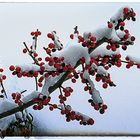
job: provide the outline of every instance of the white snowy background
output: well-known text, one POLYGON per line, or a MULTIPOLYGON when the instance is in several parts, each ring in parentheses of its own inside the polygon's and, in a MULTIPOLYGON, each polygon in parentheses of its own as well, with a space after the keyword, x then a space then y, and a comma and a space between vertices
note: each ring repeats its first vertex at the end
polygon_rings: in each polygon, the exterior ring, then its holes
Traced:
MULTIPOLYGON (((110 18, 120 7, 125 6, 129 6, 133 8, 137 14, 137 18, 136 22, 127 22, 127 26, 130 30, 133 35, 136 36, 136 41, 134 45, 129 47, 128 52, 121 52, 125 55, 130 54, 140 58, 140 42, 139 40, 140 32, 139 28, 140 24, 140 17, 139 12, 140 3, 33 3, 19 3, 21 4, 13 3, 0 3, 0 63, 6 70, 7 77, 7 82, 5 82, 6 89, 9 94, 13 91, 18 90, 22 90, 27 89, 28 91, 25 95, 29 93, 34 90, 35 86, 34 81, 30 79, 24 78, 19 80, 15 77, 11 76, 11 74, 7 69, 10 64, 14 64, 31 63, 32 61, 30 57, 22 53, 23 45, 23 40, 28 44, 32 44, 32 39, 29 33, 38 29, 42 32, 42 36, 39 37, 38 46, 38 50, 41 55, 45 55, 44 51, 42 51, 42 47, 47 46, 50 40, 46 38, 47 33, 55 29, 60 38, 61 42, 65 45, 69 40, 69 35, 73 33, 73 29, 77 24, 81 35, 85 31, 98 28, 102 26, 106 25, 110 18)), ((87 101, 89 99, 89 95, 83 91, 83 85, 79 82, 73 85, 74 89, 74 93, 69 99, 67 103, 72 105, 74 109, 82 112, 94 118, 96 124, 92 126, 81 126, 75 121, 68 123, 65 121, 65 117, 61 115, 58 110, 51 112, 47 109, 44 109, 40 111, 31 111, 36 117, 37 122, 36 126, 42 128, 42 132, 54 134, 70 133, 73 134, 79 133, 90 134, 95 134, 96 132, 105 133, 103 132, 111 133, 140 133, 140 123, 139 125, 140 117, 140 94, 139 90, 140 76, 140 70, 135 67, 130 69, 125 69, 125 64, 121 69, 113 68, 110 71, 112 78, 117 85, 118 86, 114 88, 102 89, 102 85, 95 83, 97 88, 100 92, 103 98, 105 103, 108 105, 108 109, 104 115, 100 114, 93 109, 87 101)), ((53 93, 53 97, 52 101, 57 101, 57 91, 53 93)), ((71 82, 67 82, 66 85, 72 85, 71 82)))

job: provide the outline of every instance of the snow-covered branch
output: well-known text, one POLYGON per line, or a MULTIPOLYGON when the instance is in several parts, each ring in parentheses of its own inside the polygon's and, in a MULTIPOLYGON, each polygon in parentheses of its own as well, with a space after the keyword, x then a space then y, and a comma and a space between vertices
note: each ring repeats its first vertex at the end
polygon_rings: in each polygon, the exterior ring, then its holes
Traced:
MULTIPOLYGON (((23 65, 25 66, 20 65, 15 67, 10 67, 11 71, 13 71, 13 74, 19 77, 23 76, 23 75, 28 77, 33 76, 37 78, 40 76, 38 80, 40 88, 43 86, 41 93, 36 91, 26 96, 22 99, 22 103, 18 106, 14 106, 14 107, 7 110, 0 111, 0 119, 3 119, 18 112, 20 112, 36 103, 33 99, 41 99, 41 101, 45 100, 47 105, 50 100, 49 96, 53 93, 52 92, 61 87, 63 83, 68 77, 71 73, 78 78, 78 73, 77 75, 76 69, 81 63, 81 59, 84 59, 82 63, 83 73, 83 77, 86 82, 91 87, 90 92, 91 90, 91 98, 90 103, 98 110, 102 113, 104 113, 104 111, 107 107, 103 104, 103 100, 90 77, 90 70, 96 71, 96 77, 102 77, 102 81, 104 82, 103 88, 107 88, 107 84, 111 85, 112 81, 111 81, 104 64, 100 65, 99 63, 95 64, 95 63, 92 64, 91 58, 95 59, 100 56, 102 58, 105 56, 111 56, 114 62, 111 64, 115 66, 116 62, 119 67, 120 65, 120 60, 118 56, 119 54, 119 49, 120 45, 124 45, 125 47, 129 45, 133 45, 135 38, 131 36, 128 30, 124 29, 125 24, 124 21, 131 17, 134 21, 135 14, 131 8, 126 7, 121 9, 115 16, 113 16, 105 27, 92 31, 92 30, 84 32, 83 37, 79 35, 78 28, 76 25, 75 31, 73 37, 72 35, 73 40, 64 47, 60 42, 58 37, 55 31, 51 32, 47 36, 53 40, 53 43, 50 43, 47 48, 45 48, 46 52, 48 56, 45 58, 45 62, 42 61, 42 58, 37 58, 38 54, 33 50, 36 50, 36 42, 33 42, 31 51, 28 47, 24 41, 25 48, 24 52, 28 52, 35 64, 29 65, 23 65), (97 48, 103 44, 103 43, 107 43, 109 47, 108 46, 108 50, 100 52, 97 48), (42 85, 42 80, 45 80, 44 84, 42 85), (118 31, 119 28, 122 31, 118 31), (106 79, 104 77, 108 77, 106 79), (112 51, 109 50, 112 49, 112 51)), ((89 120, 92 125, 93 121, 89 117, 79 112, 74 111, 76 116, 83 116, 82 121, 87 123, 89 120)), ((37 34, 31 34, 34 36, 38 36, 39 32, 37 30, 37 34)), ((110 63, 108 58, 107 62, 110 63)), ((72 81, 75 82, 75 79, 72 81)))

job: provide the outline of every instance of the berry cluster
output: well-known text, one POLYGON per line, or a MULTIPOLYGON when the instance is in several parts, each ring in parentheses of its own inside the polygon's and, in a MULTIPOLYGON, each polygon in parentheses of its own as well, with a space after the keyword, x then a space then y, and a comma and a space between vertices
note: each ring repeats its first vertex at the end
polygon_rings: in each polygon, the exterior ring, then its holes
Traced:
POLYGON ((31 36, 36 37, 40 36, 41 34, 41 32, 37 30, 38 31, 32 32, 31 31, 31 36))
POLYGON ((51 98, 49 97, 43 100, 35 99, 34 100, 35 104, 36 103, 33 107, 34 110, 39 110, 43 109, 43 107, 48 105, 50 101, 51 98))
POLYGON ((19 78, 23 77, 21 76, 26 77, 37 77, 39 73, 38 71, 32 71, 34 70, 27 71, 23 71, 21 67, 19 66, 16 67, 12 65, 9 67, 10 72, 11 70, 13 75, 17 75, 18 79, 19 78))
POLYGON ((70 108, 69 109, 66 105, 66 108, 62 110, 61 109, 61 114, 64 115, 65 115, 67 123, 68 122, 75 120, 79 121, 79 124, 82 125, 93 125, 94 124, 94 120, 91 118, 86 116, 81 113, 74 111, 70 108))
POLYGON ((18 93, 12 93, 12 97, 14 101, 15 99, 15 103, 19 105, 22 105, 21 97, 21 93, 16 92, 18 93))
POLYGON ((51 32, 53 33, 48 33, 47 36, 48 38, 52 39, 53 43, 49 43, 48 47, 47 48, 43 48, 45 49, 47 54, 50 55, 52 55, 50 54, 56 51, 56 50, 60 51, 63 47, 63 45, 60 41, 56 34, 56 31, 51 32))
POLYGON ((0 68, 0 83, 2 83, 4 79, 5 81, 6 79, 6 75, 2 74, 4 70, 2 69, 4 68, 0 68))
POLYGON ((91 105, 92 106, 93 106, 95 110, 100 112, 100 114, 104 114, 106 109, 107 109, 107 105, 99 103, 100 104, 95 104, 93 100, 91 99, 88 100, 88 101, 91 105))
POLYGON ((140 64, 135 62, 130 58, 129 57, 128 55, 125 59, 127 61, 123 61, 126 63, 126 68, 128 69, 135 65, 136 65, 139 70, 140 68, 140 64))

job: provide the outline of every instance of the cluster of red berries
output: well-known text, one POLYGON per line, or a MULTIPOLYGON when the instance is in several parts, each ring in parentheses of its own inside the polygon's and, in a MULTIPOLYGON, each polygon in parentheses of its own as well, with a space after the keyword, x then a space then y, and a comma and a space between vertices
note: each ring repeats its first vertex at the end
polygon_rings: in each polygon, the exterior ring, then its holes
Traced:
POLYGON ((38 71, 34 71, 32 70, 28 72, 24 71, 23 72, 20 66, 14 67, 16 66, 11 65, 9 68, 10 71, 14 71, 12 73, 13 75, 17 75, 18 79, 19 78, 23 77, 21 76, 26 77, 37 77, 39 73, 38 71))
MULTIPOLYGON (((126 7, 123 9, 124 19, 127 18, 127 20, 130 20, 131 17, 132 21, 135 21, 136 20, 135 15, 136 17, 136 13, 128 8, 126 7)), ((119 19, 118 21, 118 25, 114 28, 117 29, 121 28, 119 29, 123 31, 124 29, 125 23, 123 19, 119 19)), ((112 22, 108 22, 108 28, 112 29, 113 27, 113 23, 112 22)))
MULTIPOLYGON (((123 38, 122 37, 122 41, 127 41, 129 38, 130 36, 130 39, 133 43, 135 41, 135 37, 130 35, 129 30, 125 29, 124 32, 125 34, 123 38)), ((127 44, 126 43, 126 45, 127 45, 127 44)))
POLYGON ((68 108, 61 110, 61 114, 64 115, 65 115, 67 123, 68 122, 75 120, 79 121, 79 124, 82 125, 93 125, 94 124, 94 120, 91 118, 85 119, 84 116, 83 116, 76 112, 70 109, 66 109, 68 108))
MULTIPOLYGON (((133 67, 135 63, 131 60, 130 60, 128 56, 125 58, 127 62, 126 68, 128 69, 132 67, 132 65, 133 67)), ((138 69, 139 67, 140 69, 140 64, 136 64, 138 69)))
POLYGON ((88 49, 93 48, 95 47, 96 43, 96 37, 94 35, 90 34, 88 36, 88 40, 87 40, 83 42, 82 41, 82 45, 83 47, 87 47, 88 49))
POLYGON ((111 43, 113 44, 108 44, 106 47, 107 50, 112 50, 114 53, 117 49, 118 47, 119 49, 119 45, 115 44, 111 43))
POLYGON ((49 97, 43 100, 34 99, 34 102, 37 104, 33 105, 33 109, 35 110, 39 110, 43 109, 43 107, 48 105, 50 101, 51 98, 49 97))
POLYGON ((100 112, 100 114, 104 114, 106 109, 107 109, 107 105, 99 103, 100 104, 95 104, 92 99, 89 99, 88 101, 91 105, 92 106, 93 106, 95 110, 100 112))
POLYGON ((67 88, 63 88, 63 90, 65 97, 69 97, 73 91, 74 90, 70 87, 65 87, 67 88))
POLYGON ((113 27, 113 23, 112 22, 108 22, 108 28, 112 29, 113 27))
MULTIPOLYGON (((116 67, 121 67, 122 64, 121 59, 121 55, 120 54, 116 54, 115 56, 115 54, 111 56, 107 64, 109 68, 110 67, 113 65, 118 66, 116 67)), ((107 68, 105 67, 104 67, 105 69, 107 68)))
MULTIPOLYGON (((71 96, 71 94, 73 91, 74 90, 70 87, 65 87, 67 88, 62 87, 63 90, 62 90, 60 95, 58 96, 60 104, 63 104, 67 99, 67 97, 71 96), (64 93, 64 94, 63 95, 63 93, 64 93)), ((60 89, 61 91, 61 88, 60 89)))
POLYGON ((12 97, 14 101, 15 99, 15 103, 19 105, 22 105, 21 97, 21 93, 16 92, 18 93, 12 93, 12 97))
POLYGON ((0 68, 0 74, 1 72, 0 77, 0 83, 4 80, 6 80, 6 75, 3 75, 2 72, 4 71, 3 68, 0 68))
POLYGON ((109 86, 107 85, 112 86, 113 86, 113 83, 110 78, 110 74, 109 74, 106 76, 100 74, 96 74, 95 79, 97 82, 102 81, 103 83, 102 87, 105 89, 109 86))
MULTIPOLYGON (((84 38, 80 35, 78 35, 78 42, 80 43, 84 42, 84 38)), ((74 39, 74 34, 71 34, 70 37, 72 39, 74 39)))
POLYGON ((41 32, 37 30, 38 31, 32 32, 31 31, 31 36, 36 37, 40 36, 41 34, 41 32))
POLYGON ((48 38, 52 39, 53 42, 54 40, 54 43, 51 43, 49 44, 47 50, 46 48, 46 53, 49 54, 51 54, 51 52, 55 52, 56 50, 55 42, 59 42, 57 43, 59 43, 59 47, 58 50, 61 50, 63 46, 64 45, 60 42, 61 41, 57 39, 56 41, 54 34, 53 36, 53 33, 55 34, 56 34, 56 31, 52 31, 54 32, 52 33, 48 33, 47 36, 48 38))
POLYGON ((129 21, 130 17, 133 21, 137 20, 135 18, 136 14, 132 9, 130 12, 130 9, 126 7, 123 9, 123 11, 125 18, 127 18, 129 21), (128 15, 129 15, 129 16, 128 17, 128 15))
MULTIPOLYGON (((105 69, 109 69, 107 65, 105 64, 109 63, 109 57, 105 57, 107 56, 103 57, 99 56, 99 57, 96 58, 98 59, 91 58, 91 62, 90 60, 91 64, 90 65, 85 67, 88 71, 90 75, 95 76, 95 80, 98 82, 101 81, 103 82, 103 88, 107 89, 106 88, 109 86, 107 85, 113 86, 114 86, 114 85, 110 78, 110 74, 106 75, 106 76, 102 74, 98 74, 97 71, 97 69, 92 69, 91 65, 94 64, 96 64, 98 66, 104 66, 105 69), (101 61, 100 65, 98 62, 100 62, 101 61)), ((84 89, 86 91, 90 90, 89 91, 89 94, 92 94, 91 88, 88 84, 88 82, 85 78, 84 80, 83 74, 85 73, 81 72, 80 74, 81 80, 82 83, 86 83, 86 85, 84 89)), ((82 64, 84 61, 84 59, 82 59, 81 62, 82 64)))

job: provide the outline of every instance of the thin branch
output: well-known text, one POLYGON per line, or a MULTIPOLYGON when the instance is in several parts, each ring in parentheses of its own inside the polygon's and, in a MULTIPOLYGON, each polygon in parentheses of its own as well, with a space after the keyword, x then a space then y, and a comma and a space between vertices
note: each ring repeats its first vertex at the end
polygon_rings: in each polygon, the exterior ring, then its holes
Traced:
POLYGON ((37 81, 37 77, 35 77, 35 81, 36 87, 36 91, 38 91, 38 86, 37 81))
MULTIPOLYGON (((63 95, 62 92, 61 87, 59 87, 60 95, 64 96, 63 95)), ((66 107, 65 103, 63 102, 64 107, 66 107)))
POLYGON ((8 98, 7 95, 6 91, 4 87, 3 82, 1 82, 2 89, 6 98, 8 98))
POLYGON ((36 65, 40 66, 37 60, 32 56, 31 52, 25 42, 23 42, 23 43, 25 47, 29 53, 29 54, 33 60, 36 65))
POLYGON ((23 90, 25 91, 20 92, 21 94, 27 91, 28 90, 23 90))

